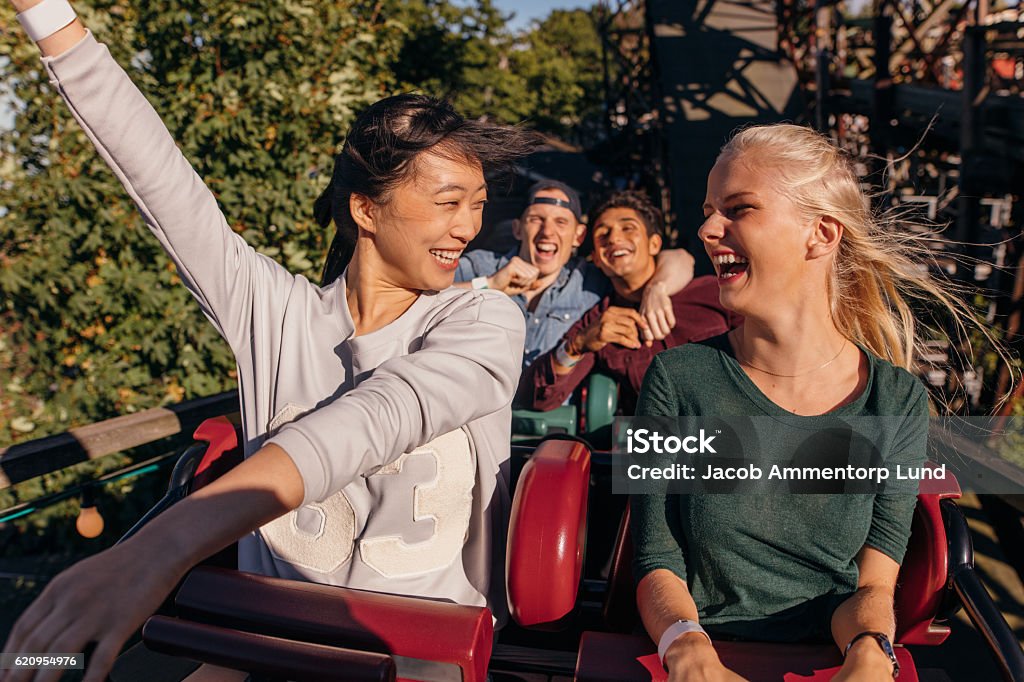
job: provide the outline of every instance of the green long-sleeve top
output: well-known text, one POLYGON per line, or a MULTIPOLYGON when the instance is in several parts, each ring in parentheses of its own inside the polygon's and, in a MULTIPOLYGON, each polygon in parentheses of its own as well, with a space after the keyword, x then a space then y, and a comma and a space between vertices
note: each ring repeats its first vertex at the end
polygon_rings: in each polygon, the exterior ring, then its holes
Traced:
MULTIPOLYGON (((912 494, 883 492, 876 494, 724 494, 636 495, 631 498, 636 580, 657 569, 668 569, 685 580, 697 606, 701 624, 716 636, 772 641, 829 640, 832 611, 858 589, 858 569, 854 558, 866 544, 901 562, 906 549, 916 497, 912 494)), ((765 396, 740 367, 725 335, 668 350, 656 356, 646 376, 638 404, 637 415, 672 416, 793 416, 765 396)), ((866 388, 856 400, 829 413, 830 417, 906 416, 900 428, 877 444, 887 465, 921 466, 927 457, 927 395, 922 383, 908 372, 867 353, 870 368, 866 388)))

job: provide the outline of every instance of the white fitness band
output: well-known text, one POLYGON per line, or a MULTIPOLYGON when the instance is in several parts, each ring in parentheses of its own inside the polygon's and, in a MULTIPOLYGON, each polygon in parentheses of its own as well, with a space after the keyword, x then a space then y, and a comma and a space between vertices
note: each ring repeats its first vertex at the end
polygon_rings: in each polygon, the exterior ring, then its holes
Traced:
POLYGON ((476 277, 471 280, 471 284, 473 289, 477 290, 482 289, 489 289, 489 284, 487 276, 479 276, 481 277, 476 277))
POLYGON ((664 667, 664 659, 668 649, 680 636, 692 632, 698 632, 704 635, 710 643, 711 639, 707 632, 695 621, 687 620, 679 620, 668 627, 660 638, 658 649, 659 659, 664 667))
POLYGON ((580 359, 579 357, 574 357, 568 353, 568 342, 563 340, 563 342, 556 348, 555 357, 556 362, 563 367, 568 368, 573 368, 579 363, 580 359))
POLYGON ((43 0, 42 2, 16 15, 19 21, 31 40, 38 42, 54 34, 74 21, 76 17, 75 11, 67 0, 43 0))

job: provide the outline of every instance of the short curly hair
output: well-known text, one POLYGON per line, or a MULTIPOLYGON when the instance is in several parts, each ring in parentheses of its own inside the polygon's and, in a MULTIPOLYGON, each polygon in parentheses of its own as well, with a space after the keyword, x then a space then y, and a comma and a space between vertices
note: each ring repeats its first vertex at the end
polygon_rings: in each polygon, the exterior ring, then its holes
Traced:
POLYGON ((624 190, 615 192, 605 197, 589 214, 594 217, 591 222, 592 226, 596 225, 597 221, 605 211, 616 208, 625 208, 635 211, 645 226, 648 237, 656 235, 665 238, 665 227, 662 213, 650 200, 645 193, 632 190, 624 190))

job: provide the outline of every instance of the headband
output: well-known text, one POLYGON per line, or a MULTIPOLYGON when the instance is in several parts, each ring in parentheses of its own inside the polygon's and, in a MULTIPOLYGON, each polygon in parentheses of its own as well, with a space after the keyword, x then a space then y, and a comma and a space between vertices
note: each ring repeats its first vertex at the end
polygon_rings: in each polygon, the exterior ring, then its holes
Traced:
POLYGON ((579 218, 573 205, 571 202, 552 197, 534 197, 529 205, 540 204, 547 204, 566 208, 570 210, 577 219, 579 218))

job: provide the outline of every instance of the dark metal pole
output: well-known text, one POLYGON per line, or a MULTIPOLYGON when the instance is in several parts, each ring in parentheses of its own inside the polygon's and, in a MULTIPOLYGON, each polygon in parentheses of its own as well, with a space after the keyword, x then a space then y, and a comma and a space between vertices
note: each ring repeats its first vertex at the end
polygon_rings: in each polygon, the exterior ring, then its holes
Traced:
POLYGON ((875 76, 870 127, 870 137, 872 149, 875 155, 885 158, 890 149, 890 122, 893 117, 893 107, 892 78, 890 70, 892 32, 892 16, 889 0, 878 0, 873 21, 873 33, 875 45, 874 58, 875 76))
POLYGON ((968 526, 963 514, 952 500, 940 500, 940 508, 947 537, 948 565, 948 580, 972 623, 985 641, 999 668, 1004 680, 1014 682, 1024 679, 1024 652, 1019 641, 980 580, 975 570, 973 559, 974 554, 968 526))
POLYGON ((961 158, 959 182, 958 217, 954 238, 961 242, 976 242, 979 230, 981 187, 977 176, 978 156, 981 128, 979 110, 985 92, 985 40, 984 27, 975 25, 966 27, 963 40, 963 82, 960 136, 961 158))

